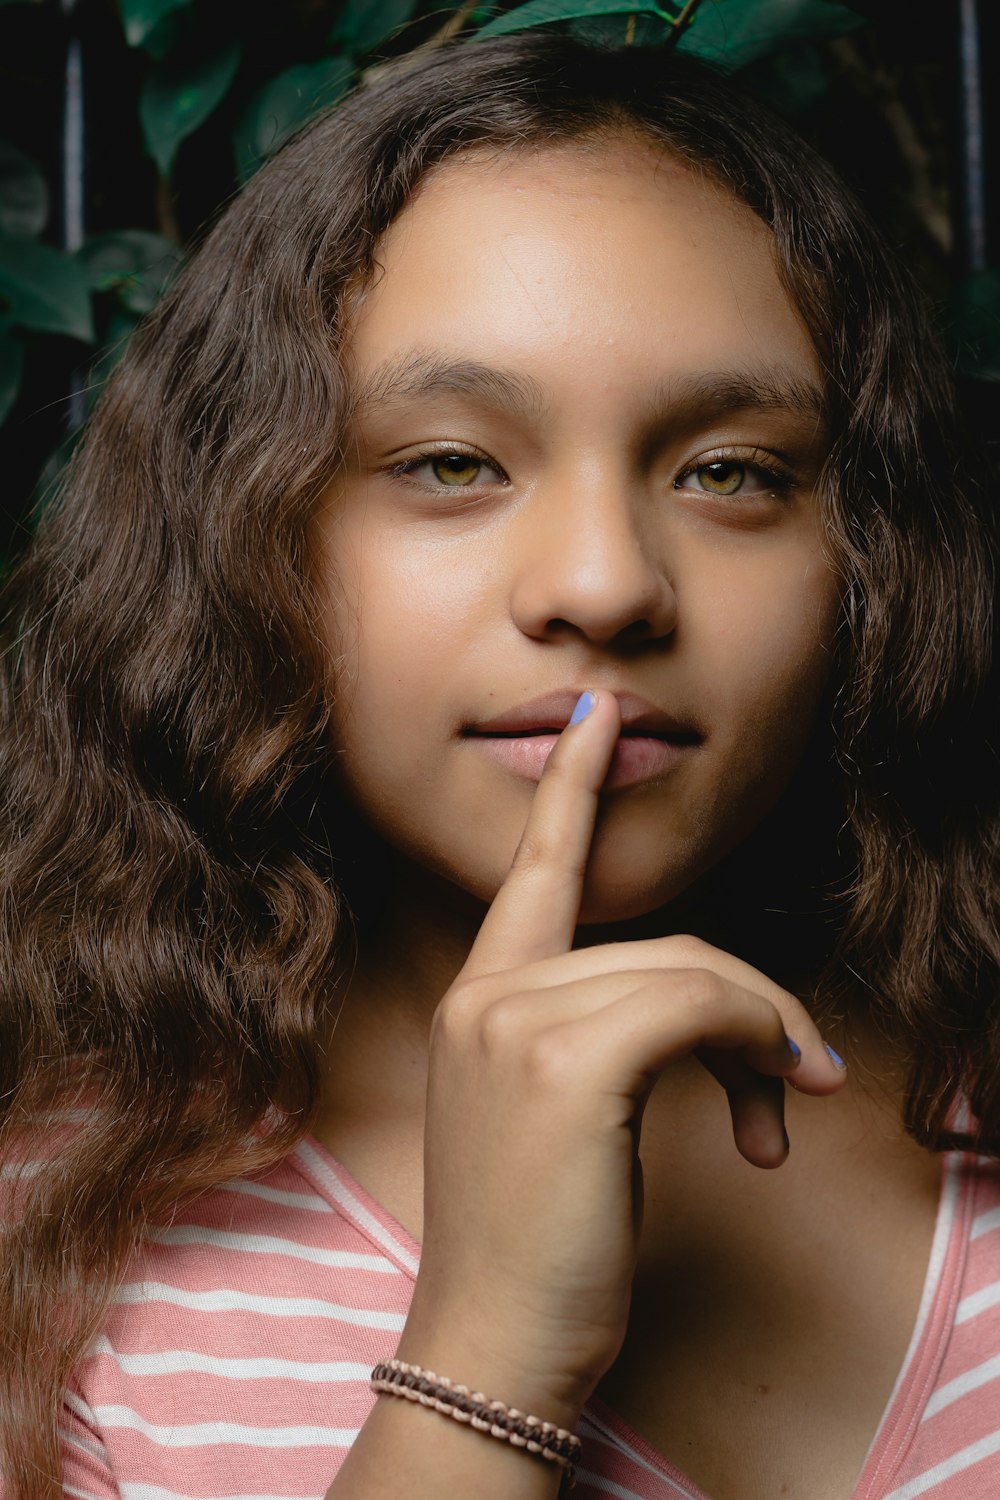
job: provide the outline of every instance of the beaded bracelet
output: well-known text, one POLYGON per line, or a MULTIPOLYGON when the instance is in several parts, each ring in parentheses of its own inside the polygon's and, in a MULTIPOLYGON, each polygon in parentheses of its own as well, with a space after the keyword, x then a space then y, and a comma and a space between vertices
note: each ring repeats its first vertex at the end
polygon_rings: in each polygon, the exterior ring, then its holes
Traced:
POLYGON ((574 1462, 579 1456, 582 1444, 579 1438, 567 1430, 472 1391, 419 1366, 392 1359, 379 1364, 372 1370, 371 1387, 376 1393, 395 1395, 433 1409, 477 1430, 557 1464, 565 1471, 566 1489, 574 1486, 574 1462))

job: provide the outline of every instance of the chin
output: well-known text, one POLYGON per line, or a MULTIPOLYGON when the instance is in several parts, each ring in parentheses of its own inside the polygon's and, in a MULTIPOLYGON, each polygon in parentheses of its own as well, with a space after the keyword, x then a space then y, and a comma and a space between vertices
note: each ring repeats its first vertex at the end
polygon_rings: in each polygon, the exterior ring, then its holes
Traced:
POLYGON ((644 917, 677 900, 723 854, 701 830, 679 824, 679 820, 640 814, 618 819, 610 807, 601 811, 591 848, 582 895, 579 920, 581 925, 627 922, 644 917))
POLYGON ((675 895, 668 895, 662 899, 650 897, 644 898, 638 897, 625 903, 610 896, 603 900, 585 901, 581 907, 578 922, 579 928, 614 928, 636 922, 650 917, 672 903, 676 899, 675 895))
POLYGON ((598 874, 588 875, 581 903, 578 926, 613 926, 648 917, 675 902, 690 888, 696 878, 695 874, 678 874, 665 880, 661 872, 657 872, 658 878, 639 884, 633 871, 629 881, 605 882, 598 874))

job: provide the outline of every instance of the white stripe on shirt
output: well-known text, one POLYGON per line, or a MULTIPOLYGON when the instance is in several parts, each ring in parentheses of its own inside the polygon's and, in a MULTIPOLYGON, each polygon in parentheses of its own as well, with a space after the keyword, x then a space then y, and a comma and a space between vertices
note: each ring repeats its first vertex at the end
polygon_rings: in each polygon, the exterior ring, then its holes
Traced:
POLYGON ((296 1192, 279 1189, 251 1181, 238 1179, 219 1185, 219 1190, 259 1198, 265 1201, 305 1210, 329 1214, 336 1212, 328 1203, 317 1194, 296 1192))
POLYGON ((335 1268, 368 1270, 380 1273, 398 1274, 397 1269, 390 1260, 381 1255, 328 1249, 272 1236, 242 1233, 189 1224, 148 1231, 146 1238, 154 1242, 171 1245, 205 1244, 236 1251, 287 1256, 335 1268))
POLYGON ((193 1292, 156 1282, 141 1282, 124 1284, 114 1296, 114 1302, 141 1305, 160 1302, 204 1312, 248 1311, 280 1317, 322 1318, 349 1324, 401 1332, 406 1320, 405 1315, 368 1309, 351 1308, 315 1299, 258 1296, 228 1288, 219 1288, 203 1292, 193 1292))
POLYGON ((1000 1451, 1000 1429, 953 1454, 947 1459, 920 1475, 916 1476, 886 1496, 884 1500, 911 1500, 984 1459, 1000 1451))
POLYGON ((1000 1303, 1000 1281, 996 1281, 961 1299, 956 1311, 955 1324, 961 1324, 975 1317, 980 1313, 1000 1303))
POLYGON ((989 1382, 1000 1377, 1000 1354, 980 1364, 937 1389, 928 1401, 921 1420, 926 1420, 961 1397, 989 1382))
POLYGON ((141 1354, 127 1354, 115 1349, 105 1336, 100 1336, 92 1346, 90 1354, 107 1356, 113 1359, 123 1373, 141 1377, 155 1377, 187 1372, 203 1373, 234 1380, 289 1379, 310 1382, 331 1382, 349 1380, 369 1380, 371 1371, 369 1364, 348 1361, 316 1362, 299 1362, 269 1357, 247 1358, 230 1358, 213 1356, 190 1350, 177 1349, 141 1354))
POLYGON ((994 1208, 977 1217, 973 1222, 971 1230, 970 1238, 975 1239, 984 1234, 1000 1228, 1000 1208, 994 1208))
POLYGON ((234 1445, 264 1448, 293 1448, 320 1446, 349 1447, 357 1438, 358 1428, 322 1428, 313 1426, 266 1428, 221 1421, 165 1426, 149 1423, 131 1408, 120 1406, 97 1406, 94 1415, 105 1429, 122 1428, 139 1432, 151 1442, 164 1447, 196 1447, 234 1445))

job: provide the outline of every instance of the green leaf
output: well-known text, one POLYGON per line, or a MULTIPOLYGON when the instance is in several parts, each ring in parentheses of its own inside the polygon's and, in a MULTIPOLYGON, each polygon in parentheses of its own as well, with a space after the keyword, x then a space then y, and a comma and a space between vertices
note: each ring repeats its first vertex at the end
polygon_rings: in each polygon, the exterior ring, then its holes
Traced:
POLYGON ((736 71, 759 58, 799 40, 815 40, 840 35, 868 24, 865 18, 836 0, 702 0, 691 25, 678 42, 678 48, 701 58, 728 72, 736 71))
POLYGON ((662 21, 674 20, 678 12, 665 10, 653 3, 638 3, 634 0, 528 0, 528 2, 492 21, 475 34, 474 40, 511 33, 534 26, 611 16, 651 15, 662 21))
POLYGON ((143 44, 143 50, 153 62, 161 62, 171 53, 183 46, 184 22, 192 13, 188 10, 170 12, 148 33, 143 44))
POLYGON ((329 35, 329 41, 340 49, 354 54, 363 55, 370 52, 401 28, 411 17, 417 6, 417 0, 348 0, 329 35))
POLYGON ((569 23, 568 30, 570 35, 586 45, 614 49, 634 46, 639 47, 662 46, 673 36, 675 28, 672 23, 650 14, 633 13, 575 19, 569 23))
POLYGON ((32 161, 15 147, 7 142, 0 142, 0 232, 14 236, 35 237, 44 228, 49 212, 49 198, 47 185, 42 174, 32 161))
POLYGON ((353 62, 347 57, 337 57, 293 66, 269 81, 253 95, 233 134, 233 142, 240 179, 245 182, 265 159, 311 118, 345 92, 353 77, 353 62))
POLYGON ((0 236, 0 309, 6 322, 21 327, 62 334, 87 342, 93 342, 95 338, 87 277, 84 267, 72 257, 43 244, 12 236, 0 236))
POLYGON ((141 315, 151 311, 168 285, 184 257, 178 246, 164 236, 143 230, 123 230, 91 238, 76 254, 87 271, 89 284, 94 291, 115 294, 120 305, 131 313, 141 315))
POLYGON ((242 45, 235 43, 205 59, 192 61, 188 55, 170 58, 156 66, 145 81, 140 95, 139 110, 146 146, 164 176, 169 175, 180 143, 200 126, 221 102, 235 77, 242 55, 242 45))
POLYGON ((190 0, 120 0, 121 15, 126 40, 131 47, 143 46, 165 18, 190 4, 190 0))
POLYGON ((818 46, 805 42, 760 59, 745 70, 741 80, 754 94, 776 111, 792 118, 799 118, 816 107, 830 95, 830 74, 825 54, 818 46))
POLYGON ((24 347, 21 341, 12 335, 8 328, 0 329, 0 423, 4 422, 16 402, 20 389, 24 358, 24 347))

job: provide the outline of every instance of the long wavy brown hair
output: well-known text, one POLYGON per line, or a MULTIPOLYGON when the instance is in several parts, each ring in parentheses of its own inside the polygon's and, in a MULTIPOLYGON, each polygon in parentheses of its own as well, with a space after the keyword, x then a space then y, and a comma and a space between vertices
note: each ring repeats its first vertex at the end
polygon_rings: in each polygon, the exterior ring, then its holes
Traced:
POLYGON ((216 1182, 275 1162, 309 1127, 317 1098, 321 1018, 333 992, 345 911, 338 862, 357 856, 359 833, 330 791, 329 664, 319 638, 307 536, 316 501, 337 467, 352 399, 340 357, 350 303, 372 272, 380 237, 433 166, 466 149, 521 150, 635 129, 723 183, 771 227, 780 271, 825 364, 832 448, 822 487, 831 554, 843 577, 845 603, 824 765, 842 879, 826 892, 821 990, 852 984, 913 1060, 906 1126, 928 1146, 948 1145, 947 1116, 960 1091, 970 1101, 984 1151, 1000 1146, 1000 950, 996 910, 997 782, 988 718, 997 699, 992 608, 996 549, 983 491, 966 479, 949 378, 918 295, 836 175, 790 131, 720 77, 653 53, 598 53, 541 33, 450 47, 349 100, 282 150, 225 214, 139 334, 102 397, 68 478, 2 593, 4 647, 0 691, 0 1092, 8 1185, 0 1310, 0 1443, 10 1497, 50 1500, 60 1493, 57 1424, 61 1395, 146 1227, 216 1182))

